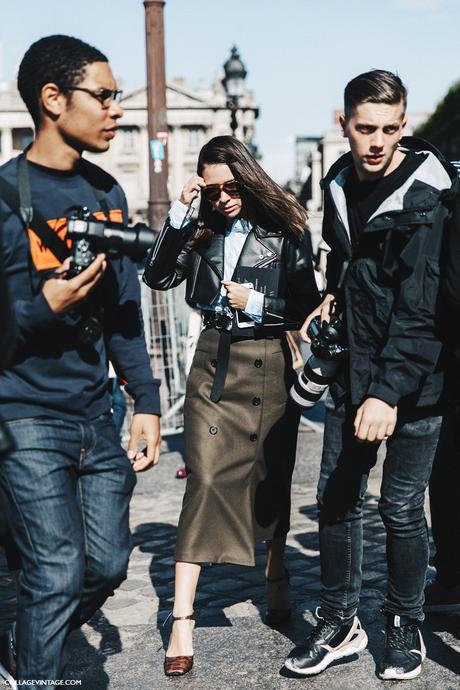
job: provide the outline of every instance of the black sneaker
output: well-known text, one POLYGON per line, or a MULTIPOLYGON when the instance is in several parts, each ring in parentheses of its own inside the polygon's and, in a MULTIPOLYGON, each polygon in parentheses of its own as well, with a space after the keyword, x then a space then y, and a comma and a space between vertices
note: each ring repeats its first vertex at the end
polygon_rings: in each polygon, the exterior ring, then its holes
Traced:
POLYGON ((417 622, 407 618, 395 615, 389 618, 386 628, 385 651, 384 656, 378 668, 378 676, 384 680, 413 679, 421 673, 422 663, 426 655, 426 649, 417 622))
POLYGON ((308 637, 305 646, 299 648, 296 654, 286 659, 285 667, 294 673, 305 675, 312 675, 320 673, 328 667, 334 660, 353 655, 363 650, 367 646, 368 638, 356 615, 351 623, 345 625, 323 618, 317 614, 319 621, 316 627, 308 637))
POLYGON ((0 679, 4 681, 4 685, 13 689, 13 690, 17 690, 17 684, 15 679, 17 667, 16 662, 15 635, 14 625, 12 629, 8 634, 0 636, 0 679))

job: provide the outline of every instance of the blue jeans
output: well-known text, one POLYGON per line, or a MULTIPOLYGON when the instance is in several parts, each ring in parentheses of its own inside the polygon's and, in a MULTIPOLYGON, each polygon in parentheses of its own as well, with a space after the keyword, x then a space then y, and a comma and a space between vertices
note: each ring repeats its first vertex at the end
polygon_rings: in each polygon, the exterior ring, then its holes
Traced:
MULTIPOLYGON (((354 436, 353 425, 355 410, 346 412, 343 405, 337 409, 327 409, 323 453, 318 490, 321 578, 321 610, 335 620, 349 622, 357 612, 361 587, 363 538, 362 511, 369 473, 377 459, 378 443, 372 444, 358 443, 354 436)), ((382 609, 384 613, 403 615, 415 620, 423 620, 423 587, 429 552, 427 526, 424 511, 424 495, 429 479, 443 417, 420 411, 411 418, 399 419, 395 432, 387 441, 387 450, 383 470, 379 511, 386 529, 386 540, 388 573, 387 593, 382 609)))
POLYGON ((121 445, 110 415, 105 415, 84 423, 43 417, 17 420, 8 423, 17 448, 0 462, 0 485, 7 516, 22 557, 22 572, 17 617, 18 676, 20 680, 61 679, 63 670, 63 649, 68 631, 86 621, 125 578, 131 547, 131 537, 129 529, 129 503, 135 484, 135 474, 121 445))

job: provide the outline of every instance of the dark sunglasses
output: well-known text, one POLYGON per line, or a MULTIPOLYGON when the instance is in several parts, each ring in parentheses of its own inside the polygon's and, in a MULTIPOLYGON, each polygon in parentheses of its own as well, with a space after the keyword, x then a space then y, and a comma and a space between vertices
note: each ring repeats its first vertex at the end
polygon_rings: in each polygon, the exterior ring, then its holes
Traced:
POLYGON ((230 198, 239 198, 241 195, 241 184, 235 180, 230 180, 220 184, 214 184, 208 185, 201 190, 202 196, 209 201, 218 201, 223 190, 230 198))
POLYGON ((100 102, 103 107, 109 107, 113 101, 120 102, 122 98, 123 91, 119 90, 113 90, 105 88, 101 88, 94 90, 89 89, 84 87, 72 86, 62 86, 60 89, 70 91, 81 91, 89 94, 100 102))

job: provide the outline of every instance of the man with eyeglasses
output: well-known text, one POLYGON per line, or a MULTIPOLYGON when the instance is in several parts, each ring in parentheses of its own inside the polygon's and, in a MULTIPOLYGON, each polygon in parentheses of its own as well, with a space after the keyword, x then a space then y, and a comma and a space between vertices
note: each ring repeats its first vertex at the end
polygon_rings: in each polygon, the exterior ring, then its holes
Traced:
POLYGON ((131 546, 128 518, 129 501, 135 484, 135 472, 147 469, 158 461, 160 442, 158 381, 153 379, 143 333, 139 285, 135 265, 126 257, 109 259, 101 253, 82 273, 66 279, 67 261, 59 260, 36 227, 38 215, 60 239, 66 241, 67 218, 76 207, 85 207, 98 218, 128 223, 126 199, 118 183, 100 168, 82 159, 83 151, 102 152, 108 150, 123 112, 119 104, 120 95, 106 57, 96 49, 70 36, 49 36, 34 43, 26 53, 19 68, 18 89, 37 127, 35 139, 27 152, 0 167, 0 177, 19 192, 20 209, 0 195, 0 222, 3 227, 2 255, 19 335, 13 362, 0 376, 0 415, 7 423, 16 447, 0 464, 0 487, 7 517, 23 561, 17 616, 16 639, 18 681, 31 686, 63 677, 63 648, 69 631, 85 622, 125 578, 131 546), (135 402, 128 454, 122 449, 110 413, 107 363, 109 358, 135 402), (88 340, 81 336, 81 320, 96 313, 103 334, 88 340))

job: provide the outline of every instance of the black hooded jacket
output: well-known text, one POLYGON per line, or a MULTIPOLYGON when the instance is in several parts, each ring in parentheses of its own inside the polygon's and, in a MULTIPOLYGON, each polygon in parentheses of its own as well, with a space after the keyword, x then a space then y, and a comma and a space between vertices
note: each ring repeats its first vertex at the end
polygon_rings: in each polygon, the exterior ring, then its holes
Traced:
POLYGON ((442 326, 439 317, 440 270, 446 226, 449 221, 452 200, 457 191, 457 175, 454 167, 425 141, 407 137, 401 140, 401 149, 415 152, 420 159, 419 164, 395 192, 386 199, 368 221, 356 245, 351 247, 346 200, 343 187, 353 164, 351 154, 345 154, 332 167, 322 183, 325 194, 325 211, 323 225, 323 238, 331 248, 327 268, 327 292, 337 294, 343 307, 350 353, 347 388, 353 405, 360 405, 366 397, 376 397, 390 404, 407 409, 438 404, 442 397, 444 382, 442 358, 442 326))

